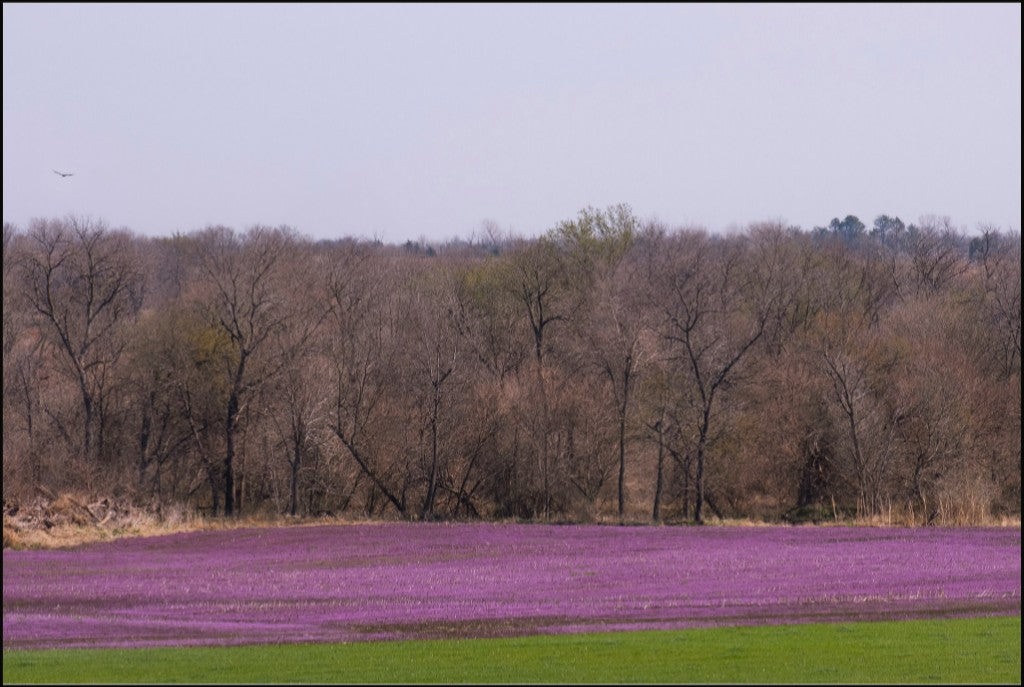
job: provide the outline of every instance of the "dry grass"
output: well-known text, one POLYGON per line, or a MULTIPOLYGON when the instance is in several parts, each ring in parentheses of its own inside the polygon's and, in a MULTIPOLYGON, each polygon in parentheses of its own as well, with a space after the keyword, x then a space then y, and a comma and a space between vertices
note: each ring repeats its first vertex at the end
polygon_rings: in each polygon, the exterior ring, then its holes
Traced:
POLYGON ((65 548, 101 541, 106 541, 123 537, 148 536, 201 529, 205 529, 206 525, 196 520, 180 521, 159 521, 155 517, 141 513, 115 523, 102 524, 83 520, 77 517, 74 521, 55 524, 47 528, 37 527, 27 527, 5 516, 3 527, 3 548, 24 549, 42 549, 65 548))
MULTIPOLYGON (((381 523, 386 521, 333 517, 317 517, 297 518, 264 514, 232 518, 208 518, 177 508, 164 509, 162 517, 141 509, 119 512, 115 518, 113 509, 107 517, 98 517, 82 500, 64 493, 47 505, 47 527, 40 521, 29 523, 3 514, 3 549, 47 549, 68 548, 90 543, 129 537, 144 537, 196 531, 262 527, 367 524, 381 523)), ((921 526, 920 518, 911 511, 891 509, 876 516, 822 521, 816 525, 808 523, 797 526, 905 527, 921 526)), ((940 517, 932 524, 940 526, 972 526, 1021 527, 1020 516, 982 517, 976 512, 965 518, 965 513, 957 512, 955 517, 940 517)), ((742 518, 708 518, 708 526, 750 527, 776 526, 782 523, 742 518)), ((616 517, 596 517, 591 522, 606 525, 651 525, 649 520, 626 519, 623 523, 616 517)), ((669 520, 666 525, 689 524, 669 520)))
POLYGON ((329 524, 340 525, 353 523, 353 519, 319 517, 315 518, 294 518, 287 516, 257 515, 233 518, 209 518, 178 508, 165 509, 162 518, 140 509, 132 509, 129 514, 113 518, 99 519, 91 516, 80 500, 68 495, 62 495, 49 504, 48 512, 61 514, 52 518, 50 526, 43 527, 38 523, 27 524, 3 514, 3 549, 49 549, 68 548, 91 543, 130 537, 145 537, 197 531, 280 526, 307 526, 329 524))

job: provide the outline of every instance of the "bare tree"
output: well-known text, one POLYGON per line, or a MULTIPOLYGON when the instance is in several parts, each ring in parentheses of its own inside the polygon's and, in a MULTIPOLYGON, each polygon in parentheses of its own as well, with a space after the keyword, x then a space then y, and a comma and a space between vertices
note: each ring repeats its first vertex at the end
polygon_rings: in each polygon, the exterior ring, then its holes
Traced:
POLYGON ((396 363, 400 352, 397 333, 403 325, 394 272, 386 260, 378 258, 369 265, 370 256, 361 251, 335 255, 335 267, 325 288, 332 312, 328 325, 329 353, 332 370, 331 430, 377 492, 383 495, 403 518, 408 514, 407 490, 410 482, 408 468, 397 464, 404 446, 395 446, 392 433, 405 424, 397 394, 398 384, 396 363))
POLYGON ((546 520, 552 512, 552 496, 556 457, 553 445, 557 440, 552 419, 552 376, 549 372, 548 356, 551 346, 553 324, 568 320, 571 311, 565 268, 556 245, 550 239, 542 238, 533 243, 519 246, 507 256, 505 279, 505 287, 517 302, 528 324, 532 338, 534 358, 533 365, 536 397, 539 402, 540 413, 532 433, 537 439, 536 459, 540 480, 540 512, 546 520))
POLYGON ((664 257, 654 290, 662 295, 658 304, 661 314, 663 335, 675 349, 674 360, 688 369, 699 399, 700 414, 695 451, 695 522, 703 522, 703 507, 706 499, 705 462, 719 395, 735 380, 744 361, 778 318, 777 313, 781 305, 779 265, 772 261, 758 262, 745 237, 730 240, 712 239, 702 232, 686 232, 674 236, 667 243, 664 257))
POLYGON ((648 351, 646 336, 648 330, 647 313, 641 306, 634 288, 637 272, 633 264, 619 263, 611 273, 602 276, 595 286, 593 307, 588 310, 583 338, 587 345, 591 359, 610 389, 616 417, 617 431, 618 466, 617 496, 619 519, 625 516, 625 484, 627 429, 630 423, 633 404, 633 392, 647 359, 648 351))
POLYGON ((912 271, 915 286, 918 293, 935 293, 947 288, 951 281, 963 274, 967 267, 967 258, 962 247, 964 241, 962 235, 952 225, 949 217, 926 217, 911 235, 910 244, 912 271))
POLYGON ((104 444, 108 427, 110 397, 115 370, 125 349, 124 331, 135 318, 141 305, 145 280, 133 257, 131 239, 127 232, 108 230, 103 224, 72 217, 62 221, 37 221, 30 227, 26 249, 17 256, 23 291, 38 324, 59 364, 58 368, 77 388, 81 414, 77 430, 79 455, 87 464, 95 466, 106 457, 104 444))
POLYGON ((276 435, 284 447, 289 476, 289 497, 287 509, 292 517, 298 514, 300 501, 299 486, 300 473, 307 463, 309 455, 324 443, 324 433, 328 427, 330 387, 328 383, 330 368, 327 360, 314 352, 296 347, 291 352, 288 361, 274 386, 268 413, 276 435))
POLYGON ((577 293, 573 326, 577 337, 583 342, 588 362, 596 367, 611 389, 618 432, 618 474, 617 491, 618 513, 621 522, 625 515, 625 484, 627 429, 632 407, 632 395, 644 355, 641 339, 648 325, 635 283, 639 265, 626 257, 641 227, 629 207, 623 204, 600 211, 590 208, 581 211, 576 219, 560 223, 550 234, 566 256, 571 282, 577 293))
POLYGON ((284 361, 279 358, 271 360, 269 343, 273 335, 283 329, 291 314, 284 304, 287 279, 285 253, 293 247, 293 233, 287 228, 274 229, 258 226, 241 235, 223 227, 208 228, 199 238, 201 280, 207 290, 201 297, 200 306, 211 324, 226 335, 231 345, 231 354, 223 357, 220 371, 229 384, 223 421, 224 450, 223 465, 224 513, 228 517, 235 514, 237 496, 235 478, 236 439, 240 415, 258 387, 279 371, 284 361))
POLYGON ((1007 236, 992 227, 984 227, 981 236, 971 242, 975 260, 981 263, 984 277, 984 295, 980 300, 980 308, 1000 332, 995 349, 999 355, 1003 374, 1007 376, 1015 374, 1019 377, 1021 366, 1021 252, 1020 235, 1007 236))
POLYGON ((510 293, 505 284, 505 263, 492 257, 482 262, 459 267, 453 294, 453 319, 460 338, 465 344, 468 353, 500 389, 508 379, 518 376, 530 352, 525 343, 526 330, 520 316, 520 306, 515 294, 510 293))
POLYGON ((895 449, 895 425, 882 398, 877 394, 874 387, 877 378, 892 372, 896 360, 871 360, 885 354, 875 349, 866 356, 859 352, 851 352, 852 347, 833 348, 827 345, 821 352, 823 371, 831 385, 831 400, 838 412, 839 422, 845 427, 844 460, 839 463, 857 489, 857 511, 860 516, 879 513, 884 481, 889 477, 895 449))
POLYGON ((166 496, 177 497, 174 487, 168 495, 164 490, 165 472, 171 463, 182 460, 192 439, 191 432, 182 415, 178 390, 182 376, 190 370, 193 358, 187 350, 191 343, 185 337, 187 329, 183 328, 181 313, 170 307, 147 316, 143 325, 135 329, 129 353, 130 358, 124 387, 127 406, 128 423, 134 431, 136 463, 136 493, 140 496, 148 493, 155 498, 160 513, 166 496))
POLYGON ((419 278, 404 303, 407 345, 403 346, 408 372, 406 379, 417 410, 416 414, 426 437, 426 459, 424 467, 425 491, 419 513, 420 520, 433 518, 439 490, 449 488, 448 472, 455 397, 461 393, 460 344, 455 318, 454 276, 442 272, 419 278))
POLYGON ((230 514, 264 508, 298 515, 352 510, 404 518, 627 518, 646 502, 651 517, 702 520, 710 514, 794 520, 893 513, 924 523, 984 522, 991 516, 1020 514, 1020 239, 987 226, 969 242, 943 217, 905 228, 897 218, 880 216, 870 237, 854 215, 812 234, 771 222, 722 236, 639 225, 628 206, 584 210, 537 239, 518 239, 493 227, 471 241, 409 241, 406 246, 345 239, 310 242, 283 228, 237 232, 221 227, 166 239, 146 239, 75 218, 4 228, 3 403, 4 497, 22 498, 36 487, 129 495, 158 508, 175 503, 230 514))

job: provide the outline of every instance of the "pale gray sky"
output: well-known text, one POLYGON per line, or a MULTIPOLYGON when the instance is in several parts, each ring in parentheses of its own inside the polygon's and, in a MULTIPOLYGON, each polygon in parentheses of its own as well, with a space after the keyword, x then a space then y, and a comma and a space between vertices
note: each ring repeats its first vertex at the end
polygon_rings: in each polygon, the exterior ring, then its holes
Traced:
POLYGON ((1021 229, 1021 4, 967 5, 507 5, 26 5, 3 4, 3 220, 23 227, 34 217, 88 216, 154 236, 220 223, 243 230, 256 223, 289 225, 315 238, 355 235, 392 241, 468 237, 485 220, 533 236, 586 207, 628 202, 640 217, 719 229, 777 218, 807 228, 853 213, 869 225, 877 214, 897 214, 909 223, 926 214, 948 215, 967 231, 984 222, 1021 229), (61 179, 52 169, 75 173, 61 179))

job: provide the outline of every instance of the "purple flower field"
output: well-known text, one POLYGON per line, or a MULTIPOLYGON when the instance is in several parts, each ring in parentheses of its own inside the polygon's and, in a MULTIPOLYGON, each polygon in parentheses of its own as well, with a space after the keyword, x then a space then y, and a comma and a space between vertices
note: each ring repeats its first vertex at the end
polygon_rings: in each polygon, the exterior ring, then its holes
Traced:
POLYGON ((1021 614, 1020 529, 908 529, 795 527, 644 527, 397 523, 214 531, 112 541, 63 551, 3 551, 3 647, 12 648, 242 644, 483 636, 809 622, 1021 614))

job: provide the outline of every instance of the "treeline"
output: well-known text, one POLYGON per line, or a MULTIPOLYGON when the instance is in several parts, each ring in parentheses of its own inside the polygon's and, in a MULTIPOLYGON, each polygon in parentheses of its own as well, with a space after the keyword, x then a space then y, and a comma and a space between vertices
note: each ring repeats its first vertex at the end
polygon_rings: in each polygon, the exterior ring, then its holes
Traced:
POLYGON ((1021 502, 1021 236, 987 228, 969 238, 939 217, 913 225, 882 215, 869 229, 853 215, 810 231, 764 223, 727 236, 640 222, 627 206, 585 210, 534 240, 493 232, 467 241, 397 246, 351 239, 313 242, 286 228, 255 227, 241 234, 223 226, 166 238, 146 238, 75 217, 34 222, 25 230, 3 226, 3 491, 5 500, 30 499, 37 488, 129 499, 158 511, 171 505, 222 515, 263 512, 419 519, 702 520, 712 516, 791 520, 892 515, 914 523, 975 523, 1019 515, 1021 502))

